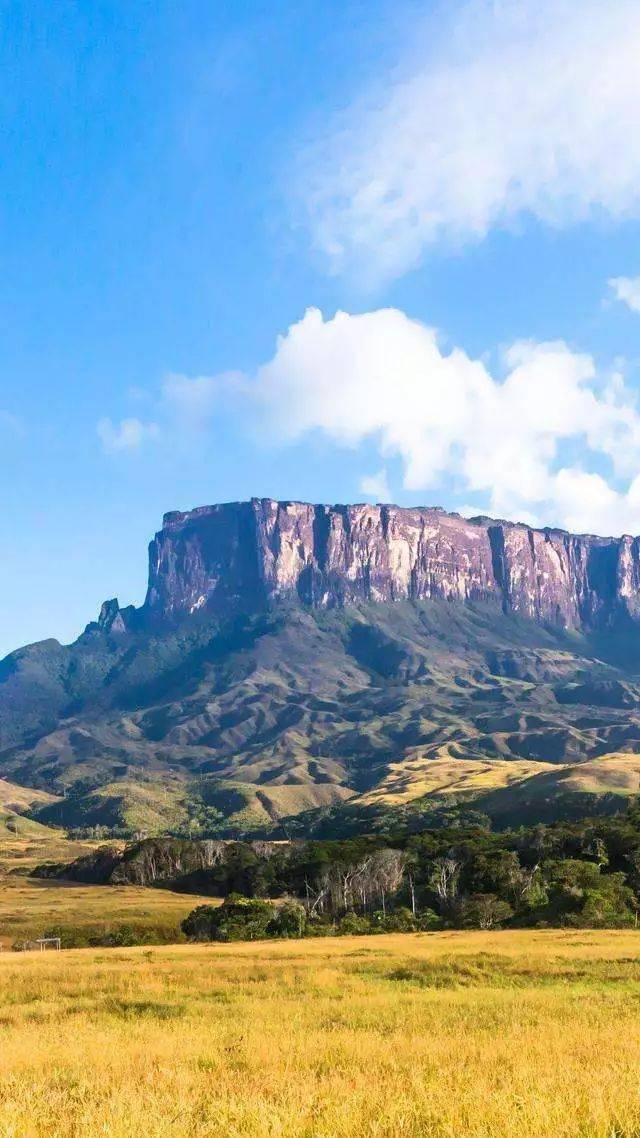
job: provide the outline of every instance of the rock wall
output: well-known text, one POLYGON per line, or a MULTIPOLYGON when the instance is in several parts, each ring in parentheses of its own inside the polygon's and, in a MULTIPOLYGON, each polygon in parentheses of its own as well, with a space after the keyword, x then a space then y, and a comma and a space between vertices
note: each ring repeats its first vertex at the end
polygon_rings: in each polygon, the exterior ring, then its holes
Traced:
POLYGON ((576 536, 557 530, 535 530, 523 525, 480 518, 468 520, 435 508, 408 508, 362 505, 332 506, 254 499, 249 502, 208 506, 185 513, 169 513, 149 549, 149 587, 143 611, 148 618, 175 618, 204 608, 221 613, 259 610, 278 597, 293 597, 312 607, 343 606, 363 600, 383 602, 434 597, 466 600, 495 597, 507 612, 515 612, 545 623, 577 628, 606 627, 626 616, 640 617, 640 547, 638 539, 576 536))

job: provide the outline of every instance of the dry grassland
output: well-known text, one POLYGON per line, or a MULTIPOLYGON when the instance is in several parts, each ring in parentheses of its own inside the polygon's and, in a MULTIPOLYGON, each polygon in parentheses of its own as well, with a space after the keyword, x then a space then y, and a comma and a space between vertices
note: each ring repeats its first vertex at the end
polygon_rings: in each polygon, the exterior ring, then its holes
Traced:
POLYGON ((468 1138, 630 1138, 640 1134, 640 933, 529 931, 494 933, 448 933, 202 947, 182 946, 0 956, 0 1133, 5 1138, 188 1138, 468 1138))
POLYGON ((69 861, 95 848, 99 843, 69 841, 63 837, 49 837, 43 840, 16 839, 0 841, 0 948, 8 949, 17 941, 34 939, 49 931, 60 932, 70 944, 87 943, 88 937, 101 938, 125 927, 138 936, 169 944, 181 939, 180 922, 198 903, 218 903, 210 898, 177 893, 164 889, 123 886, 115 887, 79 884, 53 879, 30 878, 26 875, 36 865, 45 861, 69 861))

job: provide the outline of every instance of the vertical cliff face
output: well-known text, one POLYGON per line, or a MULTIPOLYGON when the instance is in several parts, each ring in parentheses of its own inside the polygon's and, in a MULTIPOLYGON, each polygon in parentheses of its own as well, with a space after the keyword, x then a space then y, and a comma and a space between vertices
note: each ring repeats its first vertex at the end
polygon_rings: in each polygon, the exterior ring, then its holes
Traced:
POLYGON ((206 606, 216 611, 249 610, 262 607, 268 600, 259 554, 256 512, 253 502, 226 504, 200 508, 186 513, 172 513, 165 515, 162 529, 149 546, 149 584, 145 605, 149 613, 170 618, 193 612, 206 606))
POLYGON ((505 609, 546 623, 573 628, 603 628, 625 616, 640 619, 640 547, 638 539, 579 536, 486 519, 467 520, 438 509, 364 505, 332 506, 254 499, 249 502, 222 504, 165 516, 163 527, 150 546, 149 586, 144 612, 148 618, 177 618, 203 608, 220 613, 259 610, 278 597, 293 597, 312 607, 343 606, 362 600, 385 602, 433 597, 467 600, 495 597, 505 609))

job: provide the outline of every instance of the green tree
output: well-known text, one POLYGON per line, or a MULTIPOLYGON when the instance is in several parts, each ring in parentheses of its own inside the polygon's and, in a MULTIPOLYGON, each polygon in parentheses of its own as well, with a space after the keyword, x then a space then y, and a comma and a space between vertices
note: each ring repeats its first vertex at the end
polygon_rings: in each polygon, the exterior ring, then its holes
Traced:
POLYGON ((443 921, 436 911, 431 908, 424 908, 418 912, 416 919, 416 927, 418 931, 429 932, 440 930, 443 926, 443 921))
POLYGON ((417 926, 417 922, 410 908, 403 906, 398 906, 390 913, 385 914, 381 913, 374 914, 377 922, 381 930, 389 932, 411 932, 416 930, 417 926))
POLYGON ((280 906, 269 930, 272 935, 286 937, 301 937, 305 935, 307 920, 306 910, 300 902, 294 899, 288 899, 280 906))
POLYGON ((199 906, 189 914, 182 923, 181 927, 188 939, 196 941, 238 941, 263 939, 269 936, 269 929, 277 918, 277 911, 273 905, 265 901, 244 897, 238 894, 230 894, 220 906, 199 906))
POLYGON ((494 894, 488 893, 480 893, 467 897, 460 898, 457 907, 456 915, 458 923, 465 927, 482 929, 487 930, 499 927, 513 916, 513 909, 508 903, 494 894))
POLYGON ((549 866, 549 916, 561 923, 581 927, 620 927, 634 923, 635 895, 625 883, 624 873, 602 874, 597 864, 576 859, 568 859, 549 866))
POLYGON ((340 920, 337 927, 337 931, 339 935, 358 935, 367 934, 372 932, 372 924, 370 918, 351 912, 347 912, 340 920))

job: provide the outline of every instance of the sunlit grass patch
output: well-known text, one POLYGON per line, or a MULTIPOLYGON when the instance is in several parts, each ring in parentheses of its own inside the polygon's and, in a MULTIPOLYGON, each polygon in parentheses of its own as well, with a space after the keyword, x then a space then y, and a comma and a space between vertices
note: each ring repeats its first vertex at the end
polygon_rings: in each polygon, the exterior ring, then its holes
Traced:
POLYGON ((640 1002, 639 935, 633 932, 578 934, 546 931, 379 936, 372 952, 357 938, 294 942, 77 951, 0 957, 0 1134, 18 1138, 78 1138, 82 1136, 201 1138, 461 1138, 602 1138, 640 1135, 640 1002))

